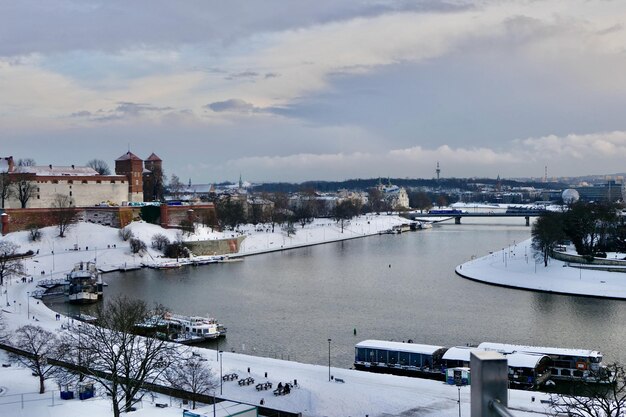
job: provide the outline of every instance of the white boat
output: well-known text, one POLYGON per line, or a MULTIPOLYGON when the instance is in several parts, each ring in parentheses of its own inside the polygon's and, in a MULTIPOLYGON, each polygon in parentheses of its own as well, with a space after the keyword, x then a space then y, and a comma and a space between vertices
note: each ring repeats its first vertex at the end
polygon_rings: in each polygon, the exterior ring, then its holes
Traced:
POLYGON ((166 262, 164 263, 158 264, 155 266, 157 270, 158 269, 173 269, 181 267, 181 263, 177 262, 166 262))
POLYGON ((184 344, 192 344, 214 339, 226 335, 226 328, 220 324, 213 318, 194 316, 185 316, 166 312, 166 313, 153 316, 143 322, 136 325, 136 328, 139 334, 146 335, 151 334, 163 339, 184 344))
POLYGON ((81 262, 76 264, 73 270, 68 274, 67 279, 69 283, 68 298, 70 303, 79 304, 88 304, 97 302, 103 295, 103 286, 100 273, 93 262, 81 262))

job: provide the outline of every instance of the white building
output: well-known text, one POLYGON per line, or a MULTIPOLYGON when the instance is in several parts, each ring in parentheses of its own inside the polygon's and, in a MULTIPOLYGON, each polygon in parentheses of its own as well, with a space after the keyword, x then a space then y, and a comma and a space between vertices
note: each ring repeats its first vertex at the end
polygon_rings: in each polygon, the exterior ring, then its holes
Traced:
MULTIPOLYGON (((5 158, 6 164, 5 174, 12 183, 19 181, 28 181, 33 186, 25 208, 47 208, 52 207, 58 195, 69 196, 71 206, 79 207, 96 205, 102 202, 109 202, 120 205, 127 200, 129 189, 126 176, 122 175, 100 175, 93 168, 81 166, 36 166, 14 167, 11 158, 5 158)), ((22 208, 16 192, 12 192, 10 197, 5 203, 5 208, 22 208)))

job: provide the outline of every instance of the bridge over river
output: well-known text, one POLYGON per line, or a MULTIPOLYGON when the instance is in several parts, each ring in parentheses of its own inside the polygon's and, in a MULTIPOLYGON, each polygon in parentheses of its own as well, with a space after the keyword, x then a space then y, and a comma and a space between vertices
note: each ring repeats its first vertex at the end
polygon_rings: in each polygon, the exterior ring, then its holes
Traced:
POLYGON ((530 226, 530 217, 536 217, 542 214, 545 211, 539 210, 526 210, 528 211, 512 212, 503 212, 497 213, 485 212, 471 213, 467 212, 449 213, 423 213, 411 212, 402 214, 402 216, 412 220, 418 220, 439 219, 438 222, 454 219, 455 224, 461 224, 461 220, 463 217, 484 218, 509 217, 509 218, 518 217, 523 217, 526 221, 526 226, 530 226))

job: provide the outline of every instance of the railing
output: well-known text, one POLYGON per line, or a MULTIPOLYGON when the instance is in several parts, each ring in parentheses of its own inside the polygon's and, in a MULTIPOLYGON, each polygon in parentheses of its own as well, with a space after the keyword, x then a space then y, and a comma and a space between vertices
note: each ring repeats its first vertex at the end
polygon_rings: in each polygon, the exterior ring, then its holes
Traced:
POLYGON ((495 411, 498 416, 503 417, 514 417, 514 415, 509 411, 507 407, 501 404, 499 400, 491 400, 489 404, 489 408, 494 411, 495 411))

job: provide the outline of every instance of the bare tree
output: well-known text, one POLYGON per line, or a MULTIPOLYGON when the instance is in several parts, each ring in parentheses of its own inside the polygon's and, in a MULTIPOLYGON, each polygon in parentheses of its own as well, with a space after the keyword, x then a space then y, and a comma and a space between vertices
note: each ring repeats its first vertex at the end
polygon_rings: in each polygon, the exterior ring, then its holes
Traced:
POLYGON ((146 178, 144 182, 144 196, 146 199, 146 201, 163 201, 164 190, 165 186, 166 178, 161 167, 159 166, 155 166, 150 169, 150 174, 146 178))
POLYGON ((28 236, 30 241, 32 242, 36 242, 40 240, 41 240, 42 234, 41 228, 39 224, 35 223, 32 223, 28 225, 28 236))
POLYGON ((37 164, 33 158, 20 158, 19 160, 18 158, 17 164, 19 167, 34 166, 37 164))
POLYGON ((14 192, 12 184, 13 182, 12 177, 6 172, 0 172, 0 193, 1 207, 5 209, 5 201, 9 199, 13 194, 14 192))
POLYGON ((22 273, 24 268, 21 260, 19 257, 18 250, 20 246, 10 241, 0 241, 0 285, 4 284, 4 280, 12 275, 22 273))
POLYGON ((133 237, 134 237, 134 235, 132 231, 129 227, 124 227, 118 231, 118 233, 120 237, 123 241, 127 241, 133 237))
POLYGON ((169 239, 164 234, 158 233, 152 237, 152 244, 151 242, 152 248, 153 248, 161 251, 165 249, 167 245, 171 244, 170 243, 169 239))
POLYGON ((139 254, 143 257, 143 253, 148 249, 144 241, 134 237, 129 240, 129 243, 132 254, 139 254))
POLYGON ((107 163, 104 161, 100 159, 93 159, 89 161, 88 161, 86 165, 87 166, 92 168, 96 171, 101 175, 110 175, 111 173, 110 169, 107 163))
POLYGON ((170 194, 177 198, 179 197, 184 187, 184 186, 177 175, 173 174, 172 173, 168 187, 169 191, 170 194))
POLYGON ((46 330, 39 326, 27 325, 17 329, 14 344, 17 348, 27 351, 30 355, 29 356, 15 355, 11 355, 13 359, 27 367, 32 371, 33 375, 39 377, 39 394, 45 393, 45 380, 53 376, 58 368, 48 363, 48 359, 61 359, 64 355, 64 351, 60 342, 56 334, 46 330))
POLYGON ((4 315, 1 309, 0 312, 0 343, 8 344, 10 341, 10 334, 8 330, 4 315))
MULTIPOLYGON (((165 373, 165 379, 169 382, 172 387, 191 392, 194 394, 207 394, 216 388, 217 384, 216 380, 210 368, 198 357, 193 355, 180 360, 179 364, 170 364, 165 373)), ((195 398, 192 402, 193 409, 197 408, 195 398)))
POLYGON ((37 189, 37 185, 33 180, 34 176, 33 174, 25 173, 15 173, 13 183, 12 185, 13 189, 13 194, 20 202, 22 208, 26 208, 29 200, 36 195, 37 189))
POLYGON ((579 386, 575 395, 555 394, 551 394, 551 411, 553 416, 587 417, 621 417, 626 409, 626 371, 622 365, 614 363, 593 373, 598 383, 583 383, 579 386))
POLYGON ((59 237, 64 237, 66 232, 69 227, 77 222, 78 215, 75 209, 72 208, 72 199, 68 195, 60 194, 56 194, 52 203, 52 208, 54 209, 51 214, 59 230, 59 237))
POLYGON ((183 352, 181 346, 150 336, 146 337, 134 334, 136 324, 144 322, 150 314, 146 304, 140 300, 119 297, 97 307, 95 314, 97 318, 96 325, 82 325, 75 331, 68 335, 72 345, 78 349, 82 362, 88 364, 87 376, 100 385, 111 398, 113 405, 113 416, 118 417, 122 411, 130 411, 132 406, 141 400, 144 394, 143 388, 145 383, 156 383, 165 372, 164 361, 176 362, 183 352), (106 377, 99 373, 105 373, 106 377))

